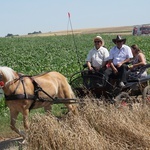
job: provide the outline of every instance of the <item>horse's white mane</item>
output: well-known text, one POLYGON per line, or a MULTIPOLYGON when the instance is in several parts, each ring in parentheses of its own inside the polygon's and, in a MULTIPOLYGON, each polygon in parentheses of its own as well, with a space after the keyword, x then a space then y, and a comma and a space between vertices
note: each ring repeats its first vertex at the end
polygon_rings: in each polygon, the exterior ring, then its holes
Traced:
POLYGON ((8 82, 16 78, 14 72, 14 70, 8 67, 4 66, 2 66, 1 68, 0 66, 0 70, 5 77, 7 81, 8 82))

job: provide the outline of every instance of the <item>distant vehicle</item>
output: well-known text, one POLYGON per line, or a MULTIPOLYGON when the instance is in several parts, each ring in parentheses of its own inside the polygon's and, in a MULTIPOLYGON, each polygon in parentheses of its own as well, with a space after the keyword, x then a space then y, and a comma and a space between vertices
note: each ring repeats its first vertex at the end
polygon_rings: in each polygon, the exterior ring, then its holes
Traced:
POLYGON ((139 26, 134 26, 132 34, 135 35, 150 35, 150 25, 137 25, 139 26))

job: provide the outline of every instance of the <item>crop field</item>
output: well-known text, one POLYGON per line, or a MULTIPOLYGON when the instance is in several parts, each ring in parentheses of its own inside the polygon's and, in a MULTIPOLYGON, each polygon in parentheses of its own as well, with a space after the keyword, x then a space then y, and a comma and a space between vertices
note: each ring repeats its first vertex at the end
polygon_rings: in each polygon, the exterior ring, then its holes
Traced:
MULTIPOLYGON (((10 67, 16 71, 29 75, 34 75, 53 70, 57 71, 63 74, 69 78, 71 74, 72 74, 82 69, 82 65, 85 63, 85 59, 89 50, 93 48, 93 37, 98 34, 78 34, 73 36, 71 35, 58 36, 42 37, 24 37, 18 38, 20 37, 12 38, 0 38, 0 53, 1 57, 0 62, 1 66, 6 66, 10 67)), ((124 35, 127 39, 127 45, 138 44, 145 54, 147 58, 147 62, 150 62, 150 36, 138 36, 124 35)), ((105 41, 105 45, 109 50, 113 46, 112 39, 116 37, 115 35, 101 35, 105 41)))
MULTIPOLYGON (((4 38, 0 38, 0 66, 7 66, 18 72, 28 75, 35 75, 43 73, 49 71, 57 71, 61 73, 66 76, 69 80, 72 75, 82 69, 82 65, 85 64, 85 60, 88 53, 93 47, 93 39, 96 35, 100 34, 99 33, 83 34, 75 34, 47 36, 23 37, 4 38)), ((145 146, 147 149, 150 145, 147 143, 149 142, 148 135, 144 130, 144 126, 139 124, 140 127, 135 130, 133 126, 129 131, 126 125, 130 125, 130 121, 132 122, 134 118, 133 116, 127 119, 129 121, 125 125, 122 121, 123 129, 115 121, 117 116, 114 116, 113 124, 115 123, 123 130, 124 126, 126 128, 124 137, 122 143, 120 143, 122 147, 128 146, 132 147, 128 142, 124 143, 126 135, 127 137, 131 132, 133 134, 130 138, 140 143, 140 139, 143 137, 142 132, 144 132, 146 138, 145 143, 141 146, 145 146), (141 131, 138 134, 141 136, 138 140, 131 130, 133 129, 136 133, 138 129, 141 131)), ((133 44, 137 44, 146 56, 147 63, 150 63, 150 36, 135 36, 124 34, 123 37, 127 38, 126 44, 130 46, 133 44)), ((88 134, 92 134, 93 129, 96 134, 92 136, 96 139, 98 137, 102 139, 105 143, 104 148, 107 144, 109 150, 112 145, 110 144, 112 140, 115 146, 111 149, 119 149, 119 145, 108 133, 109 141, 106 142, 107 136, 99 137, 96 130, 94 128, 98 129, 99 134, 103 135, 102 130, 101 132, 95 124, 91 130, 92 123, 90 122, 90 118, 88 118, 88 122, 85 122, 84 121, 84 117, 83 120, 76 120, 82 122, 76 122, 83 127, 81 130, 79 127, 76 129, 83 131, 84 134, 86 131, 82 130, 85 127, 83 124, 85 123, 87 128, 88 134)), ((14 133, 9 134, 10 130, 8 130, 9 126, 9 116, 7 108, 4 107, 4 100, 0 100, 0 120, 1 124, 0 129, 0 139, 4 137, 7 138, 7 133, 9 137, 17 136, 13 134, 14 133), (5 130, 6 134, 2 131, 6 128, 5 130), (5 127, 7 123, 8 128, 5 127)), ((109 51, 114 44, 111 40, 116 37, 116 35, 103 33, 99 36, 102 36, 105 42, 105 46, 109 51)), ((78 140, 77 135, 79 133, 73 133, 74 128, 71 129, 72 139, 74 135, 75 140, 78 140)), ((99 119, 103 119, 106 124, 108 120, 107 115, 111 113, 107 111, 106 119, 101 116, 101 118, 96 114, 99 119)), ((144 118, 145 127, 149 127, 149 122, 144 118)), ((39 142, 34 139, 30 139, 33 143, 32 147, 36 146, 34 144, 39 142)), ((137 124, 142 122, 142 118, 140 119, 135 118, 137 124)), ((150 117, 147 108, 145 111, 148 118, 150 117)), ((67 120, 68 126, 72 127, 71 123, 67 120)), ((133 149, 137 148, 135 143, 133 142, 133 149)), ((89 116, 96 122, 96 119, 94 120, 94 116, 89 116)), ((106 131, 105 125, 101 129, 106 131)), ((42 118, 36 116, 38 121, 42 118)), ((34 121, 36 122, 33 117, 32 123, 35 124, 34 121)), ((136 116, 139 117, 137 110, 136 111, 136 116)), ((141 109, 141 115, 145 117, 141 109)), ((52 121, 56 122, 52 115, 52 121)), ((102 144, 97 141, 96 145, 102 144)), ((125 113, 131 115, 130 111, 125 113)), ((92 150, 94 147, 94 143, 92 143, 92 150)), ((113 130, 110 126, 108 130, 113 130)), ((117 138, 117 134, 114 134, 115 138, 117 138)), ((102 114, 106 111, 101 110, 102 114)), ((115 114, 115 110, 113 110, 113 115, 115 114)), ((78 141, 80 145, 84 144, 78 141)), ((61 133, 63 129, 59 129, 61 133)), ((84 142, 88 145, 88 141, 84 142)), ((110 131, 112 135, 113 137, 113 132, 110 131)), ((124 117, 126 115, 120 114, 124 117)), ((40 129, 39 132, 43 132, 40 129)), ((86 134, 82 135, 86 137, 86 134)), ((57 147, 55 144, 55 150, 57 147)), ((91 109, 90 111, 95 111, 91 109)), ((68 133, 63 134, 69 134, 69 130, 68 133)), ((121 141, 121 136, 119 140, 121 141)), ((87 140, 90 142, 90 139, 87 140)), ((118 116, 120 118, 119 113, 118 116)), ((58 125, 59 127, 62 125, 58 125)), ((43 145, 46 143, 42 143, 43 145)), ((75 145, 80 147, 79 145, 75 145)), ((100 122, 97 123, 100 124, 100 122)), ((44 137, 44 135, 41 136, 44 137)), ((142 149, 142 147, 139 148, 142 149)), ((31 131, 33 126, 32 126, 31 131)))

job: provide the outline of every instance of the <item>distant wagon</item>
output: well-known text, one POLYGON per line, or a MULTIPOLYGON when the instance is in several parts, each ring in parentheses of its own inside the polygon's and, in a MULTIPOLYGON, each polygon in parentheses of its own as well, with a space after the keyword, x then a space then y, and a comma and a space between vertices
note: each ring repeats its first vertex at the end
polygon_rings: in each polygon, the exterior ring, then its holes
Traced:
POLYGON ((132 33, 134 35, 150 35, 150 25, 137 25, 139 26, 134 26, 132 33))

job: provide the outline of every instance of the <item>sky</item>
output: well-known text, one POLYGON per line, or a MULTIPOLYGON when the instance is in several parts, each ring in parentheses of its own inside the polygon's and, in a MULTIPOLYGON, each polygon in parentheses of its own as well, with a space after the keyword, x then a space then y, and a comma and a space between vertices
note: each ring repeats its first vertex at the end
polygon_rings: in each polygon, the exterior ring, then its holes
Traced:
POLYGON ((79 29, 92 28, 101 28, 110 27, 125 26, 129 26, 141 24, 150 24, 150 19, 149 12, 150 0, 0 0, 0 37, 4 37, 9 33, 14 35, 18 34, 19 35, 26 35, 35 31, 40 31, 43 33, 59 31, 66 30, 71 30, 71 26, 69 26, 68 21, 69 21, 68 12, 70 13, 70 18, 73 30, 79 29))

